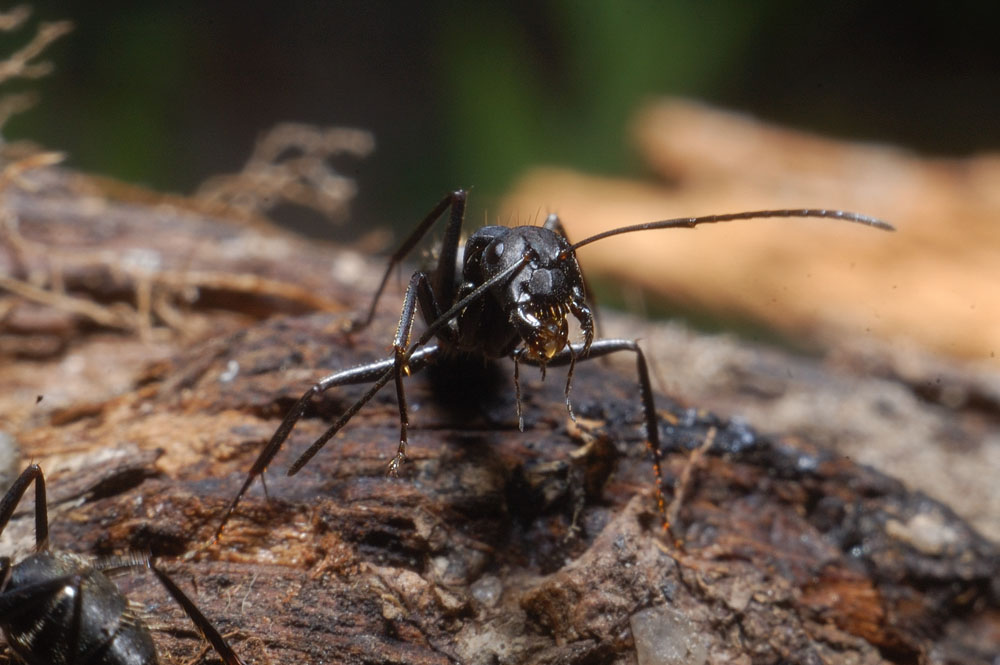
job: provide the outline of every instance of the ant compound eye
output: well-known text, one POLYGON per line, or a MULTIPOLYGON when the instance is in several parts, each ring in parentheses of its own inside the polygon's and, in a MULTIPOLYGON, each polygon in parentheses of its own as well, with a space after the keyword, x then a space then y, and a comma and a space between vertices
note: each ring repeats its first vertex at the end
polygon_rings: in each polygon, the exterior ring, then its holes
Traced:
POLYGON ((497 241, 491 245, 489 249, 486 253, 486 260, 490 263, 496 263, 501 257, 504 251, 505 247, 504 243, 501 241, 497 241))

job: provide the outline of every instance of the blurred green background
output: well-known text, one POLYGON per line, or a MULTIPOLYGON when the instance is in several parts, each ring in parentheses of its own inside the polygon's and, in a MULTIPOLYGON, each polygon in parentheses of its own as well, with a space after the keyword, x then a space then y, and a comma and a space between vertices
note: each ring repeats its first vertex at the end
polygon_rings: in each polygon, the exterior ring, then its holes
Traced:
MULTIPOLYGON (((446 190, 473 187, 473 215, 478 222, 519 174, 535 164, 558 164, 606 174, 638 174, 642 169, 630 150, 625 127, 643 99, 662 94, 689 96, 778 122, 843 137, 900 143, 928 153, 962 154, 996 148, 1000 142, 1000 54, 997 44, 1000 4, 981 2, 895 5, 865 2, 801 3, 784 0, 705 2, 442 2, 178 2, 37 2, 32 21, 70 19, 77 27, 47 52, 57 71, 40 82, 26 84, 42 93, 40 105, 3 128, 6 139, 26 137, 68 153, 70 166, 167 191, 190 192, 209 175, 240 170, 258 135, 276 123, 289 120, 370 129, 376 135, 377 150, 368 160, 345 160, 339 167, 359 180, 353 219, 367 227, 412 225, 446 190)), ((27 40, 32 28, 1 36, 4 53, 27 40)), ((358 228, 318 231, 343 238, 358 228)))

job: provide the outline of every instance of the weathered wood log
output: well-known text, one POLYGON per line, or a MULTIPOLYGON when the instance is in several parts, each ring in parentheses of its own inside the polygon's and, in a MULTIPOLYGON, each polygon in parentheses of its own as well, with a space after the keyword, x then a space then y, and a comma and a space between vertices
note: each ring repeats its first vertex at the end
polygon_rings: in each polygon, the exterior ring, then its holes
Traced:
MULTIPOLYGON (((509 364, 433 367, 406 380, 412 418, 410 461, 397 481, 383 477, 399 436, 393 391, 385 390, 296 477, 284 475, 290 463, 365 387, 337 388, 318 398, 266 475, 269 497, 255 484, 216 544, 208 544, 224 508, 285 411, 312 381, 328 372, 385 356, 398 313, 389 295, 371 329, 349 337, 342 330, 345 312, 287 313, 288 298, 230 291, 204 301, 191 294, 171 328, 153 311, 146 335, 71 311, 71 333, 43 359, 5 361, 0 374, 7 387, 3 425, 49 474, 53 545, 87 554, 146 549, 158 556, 249 663, 842 663, 990 663, 1000 649, 1000 550, 945 506, 887 476, 798 437, 769 436, 742 422, 658 395, 668 494, 690 472, 673 527, 682 549, 660 530, 631 359, 618 366, 582 362, 574 380, 573 401, 580 423, 570 422, 563 402, 563 372, 552 368, 545 383, 529 370, 522 379, 526 431, 518 432, 509 364), (690 459, 713 430, 712 445, 689 470, 690 459), (186 316, 209 324, 184 327, 186 316)), ((6 192, 21 238, 66 249, 82 237, 119 250, 107 258, 112 269, 123 258, 122 237, 162 254, 161 264, 196 256, 227 270, 300 285, 315 296, 357 312, 365 304, 378 263, 365 267, 352 252, 311 245, 175 207, 104 201, 98 213, 69 215, 81 202, 74 191, 6 192), (278 258, 260 250, 251 267, 233 268, 226 258, 273 242, 288 248, 278 258), (338 280, 337 263, 357 265, 358 281, 338 280)), ((157 641, 179 663, 203 646, 152 579, 122 581, 166 629, 157 641)), ((106 280, 65 280, 64 296, 140 311, 132 276, 109 292, 106 280)), ((828 370, 817 360, 787 359, 787 367, 822 384, 828 370)), ((14 541, 31 538, 27 503, 7 533, 14 541)), ((25 283, 34 258, 23 253, 7 274, 25 283)), ((4 297, 10 310, 27 306, 27 292, 4 297)), ((855 391, 865 380, 862 367, 843 391, 855 391)))

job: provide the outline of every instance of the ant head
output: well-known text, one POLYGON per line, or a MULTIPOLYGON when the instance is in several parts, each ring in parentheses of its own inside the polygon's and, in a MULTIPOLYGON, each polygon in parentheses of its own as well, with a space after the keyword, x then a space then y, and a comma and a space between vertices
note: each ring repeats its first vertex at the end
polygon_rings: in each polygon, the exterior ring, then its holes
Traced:
POLYGON ((493 291, 492 296, 503 311, 508 312, 508 320, 524 343, 529 357, 544 363, 566 347, 569 333, 568 314, 574 313, 589 340, 592 336, 592 317, 586 304, 582 273, 568 242, 561 234, 543 227, 486 227, 477 232, 466 247, 478 260, 466 262, 467 268, 473 263, 478 274, 465 276, 481 282, 527 259, 527 263, 493 291))

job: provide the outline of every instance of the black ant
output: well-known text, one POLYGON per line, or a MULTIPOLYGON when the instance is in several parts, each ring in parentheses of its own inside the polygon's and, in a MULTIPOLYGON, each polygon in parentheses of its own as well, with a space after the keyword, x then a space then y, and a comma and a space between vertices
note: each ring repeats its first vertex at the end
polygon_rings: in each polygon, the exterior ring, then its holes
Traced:
POLYGON ((581 247, 615 235, 664 228, 693 228, 702 224, 775 217, 829 218, 862 224, 884 230, 895 230, 891 225, 872 217, 837 210, 811 209, 766 210, 663 220, 616 228, 570 244, 557 215, 550 214, 542 226, 485 226, 471 235, 462 247, 460 241, 467 195, 462 189, 446 195, 423 219, 391 257, 365 317, 350 323, 348 332, 360 331, 371 323, 379 299, 392 272, 450 207, 436 268, 430 272, 414 272, 406 289, 391 357, 337 372, 314 383, 289 411, 253 465, 243 485, 227 509, 215 534, 216 539, 249 486, 269 465, 314 396, 336 386, 372 382, 370 388, 291 465, 287 475, 294 475, 386 384, 394 381, 400 417, 400 442, 386 473, 394 477, 405 459, 409 422, 403 379, 447 354, 464 354, 492 359, 510 356, 513 360, 519 422, 522 426, 518 367, 521 362, 541 367, 569 365, 565 392, 568 412, 573 417, 569 396, 575 363, 624 350, 635 353, 647 442, 653 461, 658 506, 665 528, 669 527, 662 490, 659 431, 646 359, 636 341, 627 339, 595 339, 594 317, 586 299, 584 280, 575 252, 581 247), (582 342, 568 342, 568 315, 573 314, 582 332, 582 342), (412 326, 418 307, 428 328, 411 343, 412 326))
POLYGON ((133 567, 146 567, 151 570, 227 665, 242 665, 242 661, 189 597, 147 555, 101 560, 49 549, 45 483, 41 467, 32 463, 21 473, 0 502, 0 534, 5 529, 29 485, 35 481, 35 552, 14 565, 8 556, 0 558, 0 626, 11 649, 18 658, 29 665, 157 665, 158 657, 149 630, 130 607, 129 603, 108 575, 133 567))

